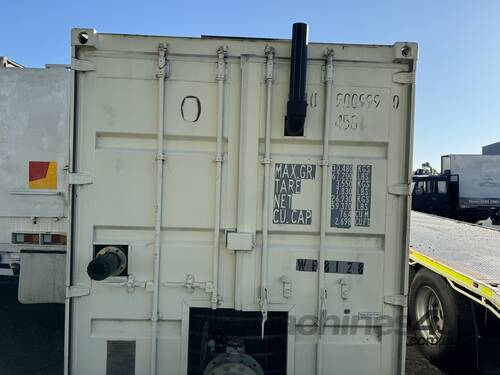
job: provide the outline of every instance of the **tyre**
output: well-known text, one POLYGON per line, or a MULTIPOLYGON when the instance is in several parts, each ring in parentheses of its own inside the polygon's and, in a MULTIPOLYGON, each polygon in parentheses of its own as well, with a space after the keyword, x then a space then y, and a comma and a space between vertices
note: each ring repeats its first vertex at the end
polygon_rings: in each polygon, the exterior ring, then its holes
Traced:
POLYGON ((470 303, 452 289, 445 279, 432 271, 422 268, 416 274, 411 284, 409 295, 409 312, 411 325, 414 331, 420 350, 432 363, 441 368, 456 373, 474 373, 475 363, 473 325, 470 303))
POLYGON ((416 274, 416 267, 412 265, 410 265, 409 268, 409 280, 410 286, 416 274))

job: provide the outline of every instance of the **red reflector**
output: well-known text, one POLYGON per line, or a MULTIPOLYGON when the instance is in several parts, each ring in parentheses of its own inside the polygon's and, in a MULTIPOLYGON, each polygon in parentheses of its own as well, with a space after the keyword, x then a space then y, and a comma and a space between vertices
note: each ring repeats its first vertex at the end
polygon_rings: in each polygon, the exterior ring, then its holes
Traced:
POLYGON ((42 237, 42 244, 61 245, 66 245, 66 235, 62 234, 53 234, 47 233, 49 234, 43 234, 42 237))
POLYGON ((13 233, 12 236, 12 243, 19 244, 39 244, 39 234, 27 233, 13 233))

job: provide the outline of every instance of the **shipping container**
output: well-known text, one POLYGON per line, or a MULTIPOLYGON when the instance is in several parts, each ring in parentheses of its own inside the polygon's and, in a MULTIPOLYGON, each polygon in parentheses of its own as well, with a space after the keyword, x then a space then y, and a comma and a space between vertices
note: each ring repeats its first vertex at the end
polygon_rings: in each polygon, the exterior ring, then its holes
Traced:
POLYGON ((89 29, 72 30, 72 95, 70 184, 71 256, 68 264, 67 371, 71 374, 305 374, 404 374, 409 219, 415 74, 417 44, 399 42, 389 46, 308 43, 306 26, 296 23, 292 40, 221 37, 192 38, 105 34, 89 29))
POLYGON ((65 303, 66 246, 68 187, 67 176, 69 140, 69 112, 70 70, 62 66, 42 69, 0 69, 0 169, 2 174, 0 180, 0 275, 19 277, 19 301, 23 303, 65 303))

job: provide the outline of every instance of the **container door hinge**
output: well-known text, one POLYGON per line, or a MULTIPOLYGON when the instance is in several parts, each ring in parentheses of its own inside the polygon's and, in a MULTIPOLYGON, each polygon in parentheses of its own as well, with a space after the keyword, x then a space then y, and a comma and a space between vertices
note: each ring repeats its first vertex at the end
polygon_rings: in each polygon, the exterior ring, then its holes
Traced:
POLYGON ((384 303, 390 305, 396 306, 407 307, 407 296, 403 295, 387 295, 389 296, 384 296, 384 303))
POLYGON ((93 176, 89 174, 85 173, 69 173, 68 176, 69 184, 72 185, 79 185, 92 184, 93 182, 93 176))
POLYGON ((398 72, 393 74, 393 82, 403 84, 414 84, 416 81, 416 73, 414 72, 398 72))
POLYGON ((81 297, 86 296, 90 294, 90 287, 86 286, 79 285, 75 285, 66 288, 66 298, 70 298, 81 297))
POLYGON ((410 195, 410 185, 408 184, 393 184, 395 185, 390 185, 388 186, 388 190, 389 194, 402 196, 406 196, 410 195))
POLYGON ((78 59, 74 58, 72 58, 71 65, 71 69, 77 71, 84 71, 82 72, 95 71, 96 67, 95 63, 85 60, 78 59))

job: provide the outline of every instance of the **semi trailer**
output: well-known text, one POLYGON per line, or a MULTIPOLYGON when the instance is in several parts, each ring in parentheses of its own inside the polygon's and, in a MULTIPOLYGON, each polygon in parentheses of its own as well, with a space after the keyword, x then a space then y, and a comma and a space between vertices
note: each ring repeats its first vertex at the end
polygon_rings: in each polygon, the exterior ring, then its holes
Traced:
POLYGON ((413 211, 411 219, 409 314, 412 329, 415 331, 416 343, 430 361, 445 370, 462 373, 500 374, 500 361, 498 355, 500 351, 500 259, 498 248, 500 241, 500 231, 489 228, 413 211))
POLYGON ((23 303, 65 303, 65 294, 67 211, 67 177, 69 138, 69 110, 70 70, 59 65, 41 69, 31 69, 12 66, 0 68, 0 170, 2 175, 0 181, 0 275, 18 281, 18 300, 23 303))
POLYGON ((490 218, 495 225, 500 224, 500 155, 446 155, 441 157, 441 174, 435 175, 414 175, 413 179, 412 200, 412 208, 417 211, 443 216, 472 223, 490 218))
POLYGON ((206 36, 198 38, 106 34, 90 29, 72 30, 70 168, 70 219, 67 290, 66 371, 71 374, 302 374, 404 374, 406 300, 414 90, 417 44, 401 42, 386 46, 308 43, 306 24, 294 24, 292 40, 206 36))

